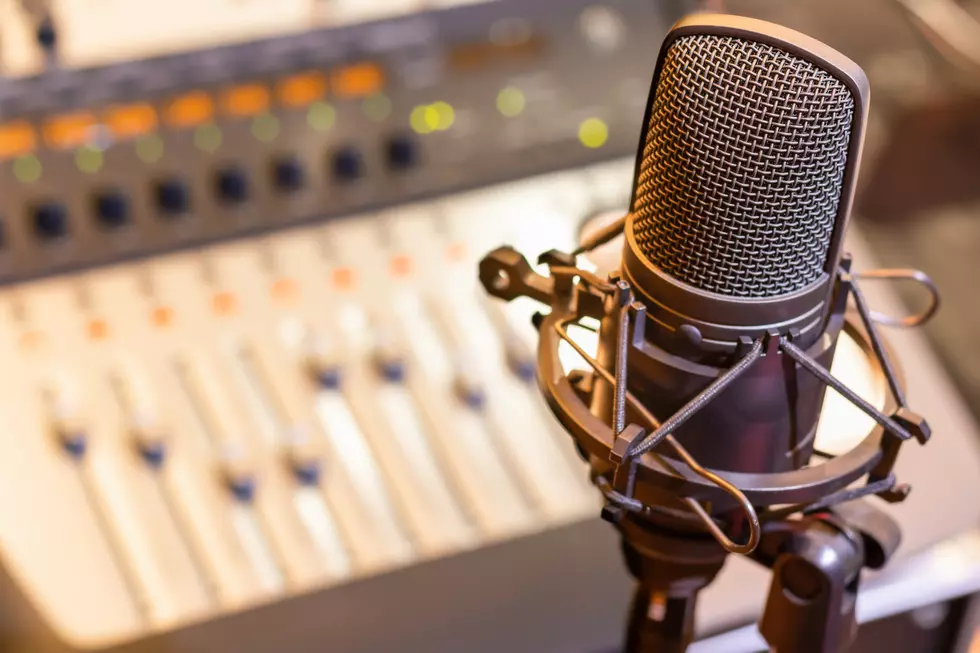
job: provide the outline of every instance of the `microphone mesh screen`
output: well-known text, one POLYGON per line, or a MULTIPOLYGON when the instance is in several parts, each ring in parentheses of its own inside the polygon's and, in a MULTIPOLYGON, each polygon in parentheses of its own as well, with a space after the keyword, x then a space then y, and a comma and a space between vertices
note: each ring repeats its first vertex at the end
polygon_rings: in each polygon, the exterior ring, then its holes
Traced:
POLYGON ((847 87, 826 71, 779 48, 739 38, 709 35, 680 36, 666 51, 639 167, 633 212, 633 228, 638 247, 655 265, 679 280, 703 290, 738 297, 772 297, 798 290, 819 278, 825 264, 840 199, 855 101, 847 87))

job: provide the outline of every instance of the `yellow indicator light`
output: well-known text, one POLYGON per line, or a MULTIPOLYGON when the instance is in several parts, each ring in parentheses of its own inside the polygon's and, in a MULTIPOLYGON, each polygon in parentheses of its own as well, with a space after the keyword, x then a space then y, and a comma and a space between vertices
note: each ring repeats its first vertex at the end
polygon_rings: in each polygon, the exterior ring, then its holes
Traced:
POLYGON ((252 122, 251 131, 254 137, 258 140, 264 142, 271 142, 276 138, 280 130, 280 122, 278 118, 271 114, 266 113, 255 117, 252 122))
POLYGON ((221 146, 223 140, 223 136, 220 128, 213 124, 204 124, 196 128, 194 135, 194 142, 196 147, 206 152, 213 153, 221 146))
POLYGON ((377 122, 383 121, 390 115, 392 106, 390 98, 385 93, 378 93, 365 99, 362 104, 362 110, 367 117, 377 122))
POLYGON ((147 164, 152 164, 157 162, 162 158, 164 151, 164 143, 161 137, 155 134, 151 134, 138 138, 135 144, 136 153, 140 160, 147 164))
POLYGON ((415 133, 426 134, 436 131, 442 131, 451 127, 455 120, 455 113, 453 107, 447 103, 439 101, 430 105, 420 105, 415 107, 410 115, 410 124, 415 133))
POLYGON ((453 107, 449 104, 445 102, 435 102, 429 109, 434 110, 436 117, 436 129, 440 131, 448 129, 452 126, 455 120, 455 113, 453 107))
POLYGON ((34 154, 28 154, 15 159, 12 166, 14 175, 17 180, 22 183, 32 183, 38 181, 42 175, 43 169, 41 162, 34 154))
POLYGON ((307 121, 311 128, 319 132, 325 132, 332 128, 336 120, 336 112, 332 105, 326 102, 320 101, 311 105, 307 113, 307 121))
POLYGON ((17 157, 28 154, 36 148, 36 136, 33 128, 27 121, 17 121, 4 125, 0 125, 0 160, 17 157))
POLYGON ((504 116, 509 118, 518 116, 524 111, 526 104, 526 98, 524 94, 520 89, 513 87, 506 87, 497 94, 496 105, 499 112, 504 116))
MULTIPOLYGON (((412 111, 410 117, 410 124, 413 130, 414 131, 419 134, 429 134, 432 130, 427 119, 427 114, 429 111, 429 107, 425 105, 421 105, 415 107, 412 111)), ((435 117, 434 111, 433 116, 435 117)))
POLYGON ((78 169, 83 172, 91 174, 98 172, 102 168, 104 161, 104 157, 102 151, 96 148, 89 146, 84 146, 77 149, 75 153, 75 162, 78 169))
POLYGON ((582 122, 579 128, 578 137, 581 143, 586 147, 591 149, 595 149, 604 145, 608 138, 608 128, 605 122, 597 118, 589 118, 582 122))
POLYGON ((427 128, 431 131, 435 131, 438 130, 440 123, 440 119, 438 111, 432 104, 424 108, 423 118, 427 128))

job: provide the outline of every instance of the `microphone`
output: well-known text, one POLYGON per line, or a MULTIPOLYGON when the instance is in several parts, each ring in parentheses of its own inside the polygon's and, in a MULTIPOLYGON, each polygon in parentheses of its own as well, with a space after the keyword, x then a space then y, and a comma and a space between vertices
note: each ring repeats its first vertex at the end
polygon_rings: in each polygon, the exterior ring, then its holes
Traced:
POLYGON ((755 336, 775 328, 784 333, 797 328, 797 340, 813 342, 823 327, 857 175, 869 99, 868 79, 856 64, 818 42, 783 29, 748 35, 733 26, 721 33, 705 34, 703 23, 675 27, 663 49, 655 76, 636 165, 623 271, 662 328, 657 334, 679 334, 706 349, 731 349, 739 336, 755 336))
POLYGON ((882 566, 899 544, 897 525, 861 499, 872 496, 900 502, 909 492, 892 471, 901 444, 912 437, 925 444, 931 432, 926 421, 908 408, 901 381, 877 325, 918 326, 938 308, 938 293, 928 277, 919 271, 887 270, 857 275, 842 248, 858 172, 869 103, 868 79, 855 63, 823 44, 795 31, 745 17, 698 15, 679 22, 667 35, 656 65, 637 155, 629 213, 570 252, 548 251, 539 258, 549 275, 540 275, 512 247, 499 247, 480 262, 480 281, 491 295, 507 300, 527 295, 552 309, 534 319, 540 335, 536 370, 544 399, 590 464, 592 477, 607 502, 602 515, 620 530, 627 566, 638 582, 627 630, 626 651, 683 651, 692 639, 696 594, 718 574, 728 553, 745 554, 774 570, 772 592, 759 629, 778 650, 835 652, 852 638, 859 569, 882 566), (878 426, 850 451, 836 456, 814 449, 827 386, 872 418, 878 426), (931 293, 927 310, 899 321, 870 311, 858 284, 861 277, 920 280, 931 293), (857 342, 889 392, 886 405, 874 406, 829 373, 838 341, 843 335, 857 342), (576 265, 576 257, 624 235, 621 269, 604 279, 576 265), (569 337, 567 328, 587 318, 599 321, 599 347, 594 356, 569 337), (564 340, 592 367, 590 373, 563 370, 556 351, 564 340))
MULTIPOLYGON (((674 413, 715 379, 742 339, 791 335, 793 343, 829 370, 843 322, 843 304, 834 305, 841 249, 862 149, 869 94, 867 78, 856 64, 819 42, 781 28, 759 28, 751 21, 726 21, 724 28, 707 31, 708 23, 703 19, 675 27, 664 44, 654 77, 636 165, 630 213, 626 220, 622 273, 647 311, 646 342, 657 366, 629 375, 635 381, 631 389, 654 414, 674 413)), ((773 356, 759 362, 720 397, 674 433, 693 455, 711 468, 745 472, 774 472, 798 468, 810 458, 825 386, 812 375, 773 356)), ((594 407, 611 411, 608 385, 594 407)))

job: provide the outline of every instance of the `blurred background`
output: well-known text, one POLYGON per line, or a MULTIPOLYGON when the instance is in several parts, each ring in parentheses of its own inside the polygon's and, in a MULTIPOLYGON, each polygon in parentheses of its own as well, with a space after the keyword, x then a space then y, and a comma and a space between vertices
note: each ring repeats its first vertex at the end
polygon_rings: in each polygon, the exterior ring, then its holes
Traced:
MULTIPOLYGON (((872 81, 872 108, 850 243, 858 265, 925 269, 943 290, 943 308, 924 333, 890 332, 915 405, 935 426, 930 447, 905 451, 899 471, 916 489, 894 512, 906 534, 901 556, 886 572, 870 577, 860 605, 859 651, 980 651, 980 520, 980 372, 976 276, 980 268, 980 2, 973 0, 491 0, 0 0, 0 602, 0 652, 357 651, 608 653, 617 650, 630 587, 613 529, 598 519, 600 501, 567 435, 553 421, 534 384, 533 305, 489 303, 477 287, 476 261, 505 241, 532 258, 549 248, 571 249, 586 232, 625 212, 642 117, 661 40, 672 22, 694 11, 754 16, 800 30, 857 60, 872 81)), ((702 602, 700 651, 759 651, 752 625, 763 605, 769 578, 744 560, 732 560, 702 602)), ((915 286, 868 289, 879 310, 915 313, 926 300, 915 286)), ((587 262, 602 271, 616 266, 615 244, 587 262)), ((861 386, 863 368, 846 359, 834 370, 861 386)), ((571 349, 563 352, 568 368, 581 364, 571 349)))

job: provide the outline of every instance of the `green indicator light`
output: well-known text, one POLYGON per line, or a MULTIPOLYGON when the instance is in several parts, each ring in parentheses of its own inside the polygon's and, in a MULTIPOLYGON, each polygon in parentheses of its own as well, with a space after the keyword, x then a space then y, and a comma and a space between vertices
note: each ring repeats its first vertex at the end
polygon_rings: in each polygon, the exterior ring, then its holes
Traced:
POLYGON ((581 143, 586 147, 591 149, 595 149, 604 145, 608 138, 608 128, 605 122, 597 118, 589 118, 582 122, 579 128, 578 137, 581 143))
POLYGON ((319 132, 324 132, 332 128, 336 120, 336 111, 329 103, 320 101, 312 104, 309 108, 307 114, 307 121, 311 128, 319 132))
POLYGON ((75 164, 80 171, 91 174, 98 172, 103 167, 104 159, 102 151, 90 146, 84 146, 77 149, 75 153, 75 164))
POLYGON ((251 131, 254 137, 258 140, 264 142, 271 142, 278 136, 280 129, 280 122, 278 118, 271 114, 266 113, 255 117, 252 122, 251 131))
POLYGON ((43 171, 43 167, 40 161, 36 156, 31 154, 18 157, 14 161, 12 167, 15 178, 22 183, 32 183, 39 180, 43 171))
POLYGON ((496 105, 499 112, 504 116, 509 118, 518 116, 524 111, 526 104, 526 98, 524 94, 520 89, 513 87, 506 87, 497 94, 496 105))
MULTIPOLYGON (((421 105, 414 108, 410 116, 410 124, 413 130, 419 134, 429 134, 433 129, 429 124, 428 115, 430 108, 424 105, 421 105)), ((437 116, 433 111, 433 121, 437 123, 437 116)))
POLYGON ((194 143, 196 147, 206 152, 212 153, 218 150, 222 144, 223 136, 220 128, 213 124, 203 124, 196 128, 194 134, 194 143))
POLYGON ((136 153, 140 160, 147 164, 152 164, 160 161, 163 156, 164 150, 164 143, 161 137, 155 134, 150 134, 139 138, 135 143, 135 147, 136 153))
POLYGON ((390 99, 385 93, 378 93, 365 99, 362 104, 362 109, 364 113, 369 119, 380 122, 386 119, 391 114, 392 104, 390 99))

